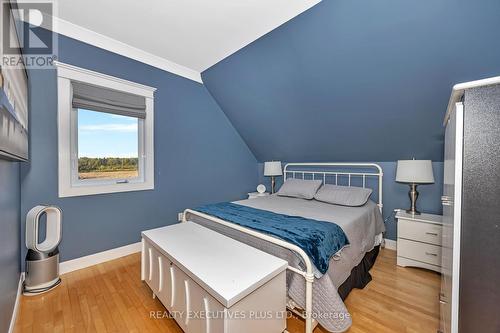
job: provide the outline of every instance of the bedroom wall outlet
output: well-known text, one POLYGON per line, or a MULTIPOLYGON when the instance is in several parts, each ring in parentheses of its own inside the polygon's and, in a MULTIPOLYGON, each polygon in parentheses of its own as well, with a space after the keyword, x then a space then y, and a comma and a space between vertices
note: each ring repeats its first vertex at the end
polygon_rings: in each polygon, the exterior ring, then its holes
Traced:
POLYGON ((182 222, 184 214, 185 213, 181 212, 179 213, 178 214, 178 221, 181 222, 182 222))

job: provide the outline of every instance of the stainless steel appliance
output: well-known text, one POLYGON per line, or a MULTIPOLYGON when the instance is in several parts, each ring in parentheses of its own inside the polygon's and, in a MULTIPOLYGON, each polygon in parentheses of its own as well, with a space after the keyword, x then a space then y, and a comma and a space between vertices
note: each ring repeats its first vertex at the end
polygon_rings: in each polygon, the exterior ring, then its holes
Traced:
POLYGON ((500 77, 455 85, 453 89, 444 123, 446 127, 445 141, 443 205, 442 276, 440 299, 440 330, 444 333, 500 333, 500 286, 498 282, 500 275, 500 98, 500 77))

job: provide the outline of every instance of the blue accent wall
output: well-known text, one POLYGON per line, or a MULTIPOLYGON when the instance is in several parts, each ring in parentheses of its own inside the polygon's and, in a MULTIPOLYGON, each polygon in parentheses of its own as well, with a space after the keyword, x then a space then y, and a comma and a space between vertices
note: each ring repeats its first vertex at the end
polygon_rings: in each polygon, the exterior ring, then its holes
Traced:
POLYGON ((63 36, 59 36, 59 58, 63 62, 151 86, 156 87, 155 100, 155 190, 65 198, 58 198, 57 163, 57 103, 55 70, 31 70, 29 74, 30 82, 30 136, 31 158, 30 163, 22 167, 22 216, 36 204, 52 204, 60 206, 63 212, 63 238, 60 248, 61 260, 64 261, 140 241, 140 231, 177 222, 177 213, 186 208, 206 203, 242 199, 258 182, 257 160, 203 85, 63 36))
POLYGON ((355 0, 325 0, 205 71, 202 76, 206 86, 260 162, 273 159, 287 161, 393 161, 405 158, 443 160, 443 134, 442 121, 453 84, 460 82, 500 75, 500 43, 497 38, 500 28, 500 1, 496 0, 430 0, 412 1, 390 0, 369 1, 355 0))
MULTIPOLYGON (((30 71, 31 163, 22 167, 22 188, 21 211, 22 217, 34 204, 45 203, 57 204, 64 210, 62 261, 139 241, 139 231, 175 222, 177 211, 204 203, 239 199, 254 189, 259 180, 257 163, 272 159, 286 161, 380 161, 384 169, 384 217, 388 217, 393 209, 408 206, 407 186, 394 183, 395 160, 414 157, 434 160, 436 185, 421 186, 420 209, 427 212, 441 213, 439 198, 442 191, 443 130, 442 121, 453 83, 500 75, 500 44, 497 36, 500 29, 500 2, 496 0, 472 1, 468 0, 414 1, 387 0, 373 1, 325 0, 202 73, 205 86, 89 45, 61 36, 59 42, 59 59, 64 62, 141 83, 157 87, 155 103, 155 190, 62 199, 57 198, 56 71, 30 71)), ((388 237, 394 239, 396 234, 395 222, 388 221, 388 237)))
MULTIPOLYGON (((409 187, 408 185, 395 182, 397 162, 373 162, 380 165, 383 171, 383 216, 386 221, 386 232, 385 237, 389 239, 396 240, 397 236, 397 223, 394 217, 394 209, 406 209, 410 207, 410 200, 408 195, 409 187)), ((433 171, 435 179, 435 183, 430 185, 422 185, 417 188, 420 194, 417 203, 417 208, 421 211, 433 214, 442 214, 441 197, 443 189, 443 170, 444 162, 433 162, 433 171)), ((263 163, 259 163, 259 180, 270 192, 271 186, 270 177, 264 177, 263 172, 263 163)), ((377 201, 377 192, 378 188, 375 183, 371 184, 367 180, 367 186, 375 190, 375 193, 371 195, 372 200, 377 201)), ((283 177, 276 178, 276 191, 282 185, 283 177)), ((347 185, 344 182, 339 185, 347 185)), ((346 181, 341 179, 338 181, 346 181)))
POLYGON ((20 225, 21 221, 20 214, 20 182, 19 163, 10 162, 0 159, 0 332, 8 332, 10 322, 16 298, 18 285, 20 274, 20 225))

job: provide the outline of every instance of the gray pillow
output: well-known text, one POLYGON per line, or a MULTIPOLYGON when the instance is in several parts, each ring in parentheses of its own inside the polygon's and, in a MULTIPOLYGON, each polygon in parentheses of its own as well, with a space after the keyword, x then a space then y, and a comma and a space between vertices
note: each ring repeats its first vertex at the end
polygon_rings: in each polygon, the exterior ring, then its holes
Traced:
POLYGON ((290 178, 286 180, 277 193, 277 195, 282 196, 293 197, 305 199, 313 199, 316 193, 322 184, 322 180, 306 180, 290 178))
POLYGON ((314 197, 316 200, 332 204, 355 207, 364 205, 368 200, 373 190, 368 188, 355 187, 332 185, 328 184, 321 187, 317 192, 314 197))

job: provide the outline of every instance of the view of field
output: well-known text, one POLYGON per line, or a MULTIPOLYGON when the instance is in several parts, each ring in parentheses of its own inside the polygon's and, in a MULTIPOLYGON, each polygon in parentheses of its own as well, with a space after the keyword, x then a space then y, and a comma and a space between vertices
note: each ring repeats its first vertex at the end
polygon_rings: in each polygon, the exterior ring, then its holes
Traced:
POLYGON ((138 171, 109 171, 107 172, 89 172, 79 173, 79 179, 97 179, 101 178, 120 179, 125 179, 134 178, 138 177, 138 171))
POLYGON ((138 158, 119 158, 115 157, 105 158, 95 158, 81 157, 78 161, 78 165, 79 179, 100 179, 104 178, 113 179, 126 179, 138 177, 138 158))

